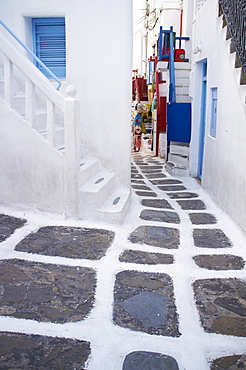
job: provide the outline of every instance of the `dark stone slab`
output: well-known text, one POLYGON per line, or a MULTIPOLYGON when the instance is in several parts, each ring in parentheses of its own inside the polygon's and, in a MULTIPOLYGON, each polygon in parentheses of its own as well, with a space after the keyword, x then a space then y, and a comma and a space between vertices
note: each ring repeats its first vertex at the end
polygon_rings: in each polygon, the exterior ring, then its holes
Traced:
POLYGON ((163 227, 157 226, 140 226, 130 234, 129 239, 132 243, 137 243, 150 245, 162 248, 173 249, 177 249, 179 246, 179 230, 174 228, 163 227))
POLYGON ((160 264, 171 264, 175 261, 174 260, 173 256, 169 254, 155 253, 146 252, 134 250, 125 250, 119 257, 120 262, 136 263, 141 264, 155 265, 160 264))
POLYGON ((139 171, 136 169, 131 169, 131 174, 139 174, 139 171))
POLYGON ((170 186, 166 185, 168 186, 158 186, 159 189, 163 191, 179 191, 186 190, 186 188, 182 185, 168 185, 170 186))
POLYGON ((144 180, 132 179, 131 178, 131 183, 134 184, 146 184, 144 180))
POLYGON ((90 343, 85 341, 63 338, 35 335, 31 335, 15 333, 1 332, 0 335, 0 369, 38 369, 42 370, 53 369, 68 370, 81 369, 85 369, 85 364, 90 354, 90 343))
POLYGON ((97 229, 54 226, 41 227, 37 232, 30 234, 19 243, 15 248, 15 250, 29 253, 41 254, 45 255, 67 257, 69 258, 99 259, 104 256, 108 248, 112 244, 114 237, 114 232, 106 230, 97 229))
POLYGON ((197 198, 198 196, 198 194, 190 192, 180 192, 175 193, 168 193, 168 196, 172 199, 176 199, 187 198, 185 199, 193 198, 197 198))
POLYGON ((165 355, 158 353, 141 351, 137 351, 128 354, 124 360, 123 366, 122 370, 179 370, 178 365, 175 359, 170 356, 165 355))
POLYGON ((211 214, 207 213, 189 213, 189 217, 192 223, 193 224, 197 224, 195 225, 202 224, 213 224, 217 223, 217 220, 215 216, 211 214))
POLYGON ((246 337, 246 282, 235 278, 229 278, 227 279, 212 279, 198 280, 193 283, 193 287, 195 295, 196 303, 199 313, 202 325, 206 332, 210 332, 229 335, 246 337))
POLYGON ((147 209, 145 209, 141 211, 140 218, 145 220, 156 221, 160 222, 173 223, 177 224, 180 223, 180 219, 177 213, 176 212, 166 211, 153 210, 147 209))
POLYGON ((153 173, 149 174, 145 174, 145 176, 149 179, 153 179, 158 178, 156 179, 161 178, 165 178, 166 176, 165 174, 161 173, 153 173))
POLYGON ((113 319, 116 324, 133 330, 145 332, 149 334, 153 334, 176 337, 180 336, 178 329, 178 318, 174 298, 172 279, 166 274, 148 273, 133 271, 123 271, 117 274, 114 291, 114 312, 113 319))
POLYGON ((201 210, 206 209, 206 207, 203 201, 198 199, 194 199, 196 200, 178 200, 177 202, 181 207, 184 210, 201 210))
POLYGON ((223 357, 217 359, 212 362, 210 369, 213 370, 225 370, 223 369, 231 370, 246 369, 246 356, 245 354, 243 355, 235 355, 223 357))
POLYGON ((228 255, 224 254, 226 255, 198 255, 193 257, 193 258, 195 262, 199 267, 204 268, 211 270, 240 270, 244 268, 245 264, 245 262, 242 257, 232 255, 228 255))
POLYGON ((141 174, 137 173, 135 174, 131 174, 131 179, 143 179, 143 176, 141 174))
POLYGON ((141 191, 136 191, 136 193, 138 196, 147 197, 157 197, 157 194, 155 192, 141 191))
POLYGON ((141 166, 140 164, 140 169, 144 172, 149 171, 147 172, 151 171, 154 172, 156 170, 158 172, 162 170, 163 168, 163 166, 161 165, 155 165, 141 166))
POLYGON ((135 189, 142 190, 151 191, 153 190, 149 187, 145 185, 138 184, 136 185, 132 185, 132 188, 135 189))
POLYGON ((143 199, 141 202, 142 205, 148 207, 156 208, 160 208, 173 209, 172 207, 167 200, 163 199, 143 199))
POLYGON ((222 230, 218 229, 194 229, 193 232, 194 242, 196 247, 205 248, 223 248, 232 247, 232 245, 230 241, 222 230))
POLYGON ((26 220, 10 216, 4 214, 0 214, 0 242, 4 241, 5 240, 11 235, 15 232, 15 230, 22 227, 26 222, 26 220))
POLYGON ((60 323, 73 322, 83 320, 89 313, 93 305, 95 292, 96 280, 96 273, 93 269, 84 267, 73 267, 40 263, 13 259, 0 261, 0 315, 37 320, 38 321, 60 323))
POLYGON ((153 170, 155 169, 151 169, 147 167, 145 169, 141 169, 142 173, 145 175, 151 174, 154 173, 158 173, 158 174, 162 173, 162 169, 157 169, 153 170))
POLYGON ((148 163, 142 162, 144 161, 136 160, 135 159, 135 164, 137 164, 139 166, 148 166, 148 163))
POLYGON ((182 181, 171 179, 164 179, 160 180, 150 180, 152 184, 157 185, 171 185, 171 184, 173 185, 182 184, 182 181))

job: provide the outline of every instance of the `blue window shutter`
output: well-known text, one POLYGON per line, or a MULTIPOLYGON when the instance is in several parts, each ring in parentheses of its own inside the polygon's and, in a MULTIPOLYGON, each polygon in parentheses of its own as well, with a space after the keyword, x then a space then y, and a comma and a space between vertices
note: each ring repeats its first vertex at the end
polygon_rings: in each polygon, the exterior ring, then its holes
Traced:
MULTIPOLYGON (((37 56, 57 77, 62 78, 66 77, 66 46, 65 23, 65 18, 32 18, 33 27, 34 52, 37 56)), ((37 67, 48 77, 50 77, 37 62, 37 67)))

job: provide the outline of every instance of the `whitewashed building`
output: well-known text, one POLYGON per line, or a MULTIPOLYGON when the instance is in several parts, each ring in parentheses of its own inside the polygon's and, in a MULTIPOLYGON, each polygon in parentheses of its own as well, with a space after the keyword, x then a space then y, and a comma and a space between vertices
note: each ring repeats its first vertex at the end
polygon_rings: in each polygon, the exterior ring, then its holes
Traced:
POLYGON ((246 73, 245 36, 246 10, 244 1, 221 0, 223 1, 199 0, 201 1, 190 1, 194 7, 189 9, 193 11, 192 38, 192 69, 190 81, 190 94, 192 98, 192 135, 189 166, 191 175, 200 178, 203 186, 217 203, 234 219, 244 232, 246 232, 246 137, 246 82, 242 67, 242 63, 246 73), (238 53, 236 53, 235 43, 237 46, 238 53))
MULTIPOLYGON (((142 75, 146 72, 147 59, 153 54, 152 47, 157 40, 160 26, 167 30, 172 25, 177 35, 187 36, 191 39, 185 42, 185 53, 188 61, 186 65, 189 72, 188 93, 192 108, 191 125, 191 139, 189 145, 181 145, 175 142, 171 142, 168 156, 167 169, 171 174, 180 176, 187 175, 200 179, 202 185, 220 207, 231 216, 244 232, 246 232, 246 116, 246 81, 245 77, 246 69, 245 40, 246 8, 245 1, 237 0, 189 0, 177 1, 165 0, 161 1, 155 0, 142 1, 138 0, 138 16, 135 16, 134 41, 139 43, 141 35, 141 48, 137 51, 141 57, 133 67, 138 69, 142 75)), ((176 91, 184 89, 183 85, 176 81, 176 91)), ((175 74, 181 73, 176 69, 175 74)), ((182 64, 176 63, 176 67, 182 64)))
POLYGON ((132 0, 81 1, 77 0, 50 0, 36 1, 0 0, 1 17, 0 32, 0 198, 1 204, 20 206, 82 218, 101 218, 113 222, 121 222, 124 216, 130 201, 131 107, 132 31, 132 0), (33 52, 51 68, 61 82, 60 90, 56 91, 57 83, 16 40, 6 29, 5 25, 33 52))

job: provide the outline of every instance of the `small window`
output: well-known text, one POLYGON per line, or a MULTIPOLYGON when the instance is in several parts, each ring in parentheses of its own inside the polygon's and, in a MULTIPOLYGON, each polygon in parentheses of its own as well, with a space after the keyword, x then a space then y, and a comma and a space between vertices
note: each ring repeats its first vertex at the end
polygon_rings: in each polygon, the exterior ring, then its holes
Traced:
POLYGON ((210 134, 212 137, 216 137, 216 133, 217 119, 217 88, 212 88, 211 91, 211 115, 210 130, 210 134))
MULTIPOLYGON (((65 23, 65 18, 32 18, 33 30, 34 52, 37 56, 57 77, 62 78, 66 78, 66 46, 65 23)), ((36 62, 37 67, 48 77, 52 77, 36 62)))

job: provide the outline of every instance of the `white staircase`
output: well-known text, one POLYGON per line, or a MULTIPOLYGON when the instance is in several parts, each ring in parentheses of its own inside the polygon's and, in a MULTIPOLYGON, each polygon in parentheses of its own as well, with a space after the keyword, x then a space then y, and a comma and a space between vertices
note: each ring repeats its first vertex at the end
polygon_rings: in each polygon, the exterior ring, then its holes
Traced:
MULTIPOLYGON (((168 160, 166 163, 166 168, 167 172, 174 176, 189 176, 189 144, 174 142, 170 142, 170 150, 168 156, 168 160)), ((175 74, 176 96, 176 103, 188 103, 192 101, 189 95, 189 88, 190 78, 191 64, 188 62, 175 62, 175 74)))
POLYGON ((5 146, 5 158, 0 160, 0 169, 3 185, 13 183, 13 187, 9 186, 0 189, 0 201, 4 203, 27 207, 37 208, 43 211, 63 213, 67 216, 91 220, 100 220, 112 223, 122 223, 131 201, 131 189, 121 184, 115 173, 103 169, 98 160, 82 150, 80 141, 79 102, 75 97, 77 91, 72 85, 67 88, 67 97, 55 90, 49 80, 22 54, 0 33, 0 109, 6 122, 0 123, 0 134, 11 144, 5 146), (8 120, 12 122, 11 131, 7 132, 8 120), (14 151, 9 147, 12 145, 19 147, 14 151), (7 172, 8 164, 8 159, 11 170, 7 172), (11 162, 15 164, 11 168, 11 162), (14 183, 10 181, 15 178, 14 183), (25 204, 27 198, 29 203, 25 204))
POLYGON ((81 219, 95 220, 97 219, 112 223, 121 223, 124 219, 129 206, 130 205, 131 195, 130 189, 121 185, 115 173, 104 171, 101 167, 98 160, 96 158, 89 156, 84 156, 81 160, 79 178, 79 195, 78 214, 81 219))

